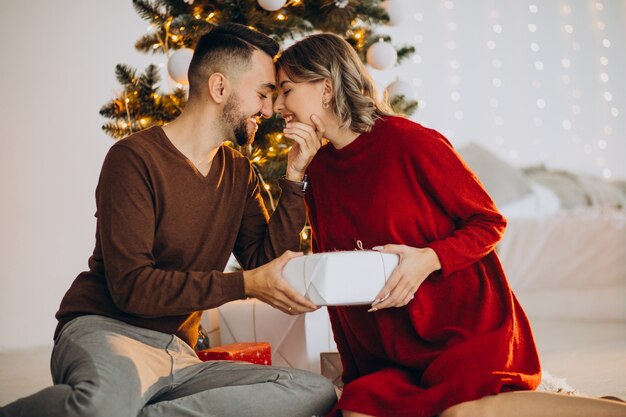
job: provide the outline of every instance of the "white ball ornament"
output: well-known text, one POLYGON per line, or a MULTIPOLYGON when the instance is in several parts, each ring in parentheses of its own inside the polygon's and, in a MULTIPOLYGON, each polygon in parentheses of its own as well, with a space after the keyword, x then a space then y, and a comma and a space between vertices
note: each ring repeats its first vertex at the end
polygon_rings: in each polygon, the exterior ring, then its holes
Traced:
POLYGON ((390 43, 384 42, 376 42, 369 47, 366 54, 366 59, 369 65, 378 70, 384 70, 389 68, 395 64, 397 59, 397 51, 390 43))
POLYGON ((268 11, 275 11, 280 9, 285 6, 286 0, 258 0, 258 4, 264 9, 268 11))
POLYGON ((194 50, 187 48, 183 48, 177 50, 173 53, 169 59, 167 67, 170 77, 176 82, 180 84, 187 85, 189 83, 188 79, 187 74, 189 67, 193 54, 194 50))
POLYGON ((403 95, 406 100, 415 100, 415 94, 412 85, 408 82, 397 79, 388 85, 385 90, 390 98, 397 96, 403 95))
POLYGON ((389 16, 390 19, 387 25, 392 26, 396 26, 400 24, 404 19, 405 13, 403 9, 402 1, 398 0, 386 0, 381 5, 385 10, 389 16))

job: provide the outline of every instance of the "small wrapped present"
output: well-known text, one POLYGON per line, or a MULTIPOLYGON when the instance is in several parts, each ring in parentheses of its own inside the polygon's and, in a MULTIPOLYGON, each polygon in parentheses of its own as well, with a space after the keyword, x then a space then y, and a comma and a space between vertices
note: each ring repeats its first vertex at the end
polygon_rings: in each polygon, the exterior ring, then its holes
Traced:
POLYGON ((320 352, 336 351, 336 346, 332 334, 329 317, 326 308, 321 308, 315 312, 299 315, 288 315, 266 304, 255 299, 249 299, 230 302, 218 307, 220 323, 220 335, 221 343, 245 342, 261 340, 269 342, 272 347, 272 354, 273 364, 279 366, 286 366, 320 373, 320 352))
POLYGON ((343 366, 341 362, 340 355, 338 352, 320 352, 321 375, 329 379, 335 386, 339 388, 343 387, 342 375, 343 371, 343 366))
POLYGON ((272 365, 271 350, 270 344, 265 342, 258 342, 254 343, 234 343, 203 350, 197 352, 198 357, 203 361, 218 360, 225 360, 244 361, 261 365, 272 365))
POLYGON ((290 260, 283 269, 283 277, 294 289, 317 305, 362 305, 372 303, 399 262, 399 255, 382 253, 375 251, 359 250, 361 251, 345 251, 321 253, 299 257, 290 260))

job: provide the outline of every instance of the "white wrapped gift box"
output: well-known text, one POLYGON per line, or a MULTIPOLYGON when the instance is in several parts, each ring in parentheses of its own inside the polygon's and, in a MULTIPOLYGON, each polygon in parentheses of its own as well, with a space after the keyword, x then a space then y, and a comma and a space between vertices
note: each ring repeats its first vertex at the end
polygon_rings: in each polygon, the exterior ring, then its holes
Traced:
POLYGON ((287 263, 283 270, 283 277, 300 293, 317 305, 348 305, 371 304, 399 262, 399 255, 363 250, 357 251, 342 251, 321 253, 294 258, 287 263))
POLYGON ((320 373, 320 352, 337 351, 332 334, 328 313, 325 306, 314 312, 300 315, 288 315, 256 299, 250 299, 231 302, 223 305, 218 308, 220 323, 220 344, 226 344, 240 342, 269 342, 272 350, 272 365, 291 367, 320 373))

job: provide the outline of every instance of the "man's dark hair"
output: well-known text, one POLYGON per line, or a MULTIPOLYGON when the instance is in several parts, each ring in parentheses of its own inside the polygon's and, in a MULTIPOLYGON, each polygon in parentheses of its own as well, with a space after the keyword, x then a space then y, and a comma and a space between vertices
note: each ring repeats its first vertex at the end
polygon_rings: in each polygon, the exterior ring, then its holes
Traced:
POLYGON ((254 50, 258 49, 273 58, 278 53, 279 47, 278 43, 266 35, 241 24, 231 23, 226 23, 215 28, 200 38, 195 49, 188 72, 190 98, 198 94, 212 73, 220 72, 228 76, 248 67, 254 50))

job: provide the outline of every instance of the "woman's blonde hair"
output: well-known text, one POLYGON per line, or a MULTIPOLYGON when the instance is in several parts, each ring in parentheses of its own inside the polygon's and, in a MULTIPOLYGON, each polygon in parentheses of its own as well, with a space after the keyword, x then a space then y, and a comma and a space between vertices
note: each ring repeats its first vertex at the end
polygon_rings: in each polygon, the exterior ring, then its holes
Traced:
POLYGON ((295 82, 313 82, 329 79, 333 87, 333 99, 330 103, 331 108, 340 121, 340 128, 349 128, 355 132, 362 133, 370 131, 376 120, 381 117, 394 114, 386 101, 379 101, 375 85, 355 51, 346 40, 336 35, 328 33, 323 33, 309 36, 289 47, 281 54, 277 61, 278 67, 283 69, 288 77, 295 82))

